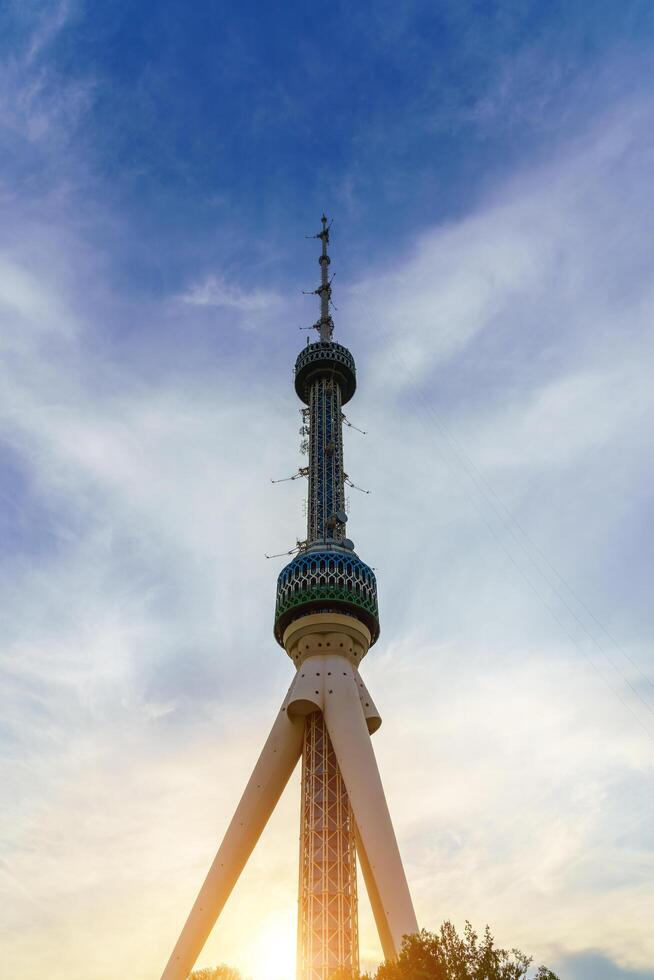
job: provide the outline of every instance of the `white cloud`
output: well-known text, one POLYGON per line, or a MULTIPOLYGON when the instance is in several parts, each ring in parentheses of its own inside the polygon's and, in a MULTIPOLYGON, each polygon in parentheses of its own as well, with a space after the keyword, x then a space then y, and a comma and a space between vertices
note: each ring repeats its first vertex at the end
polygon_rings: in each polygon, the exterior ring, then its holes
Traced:
POLYGON ((654 410, 654 395, 648 383, 646 361, 631 361, 626 356, 618 368, 608 365, 605 371, 575 371, 544 383, 533 391, 512 392, 511 405, 500 408, 490 420, 475 420, 476 432, 468 431, 466 440, 478 462, 487 467, 549 467, 578 461, 620 439, 622 433, 640 425, 645 414, 654 410))
POLYGON ((651 141, 651 118, 646 108, 623 105, 560 157, 523 173, 496 191, 475 212, 447 226, 432 228, 406 256, 394 257, 388 268, 377 268, 352 288, 344 316, 360 326, 374 354, 373 368, 377 383, 397 388, 426 383, 441 364, 453 361, 477 340, 506 344, 502 349, 490 347, 488 353, 509 363, 526 352, 530 335, 542 341, 533 354, 544 366, 560 344, 575 359, 579 354, 592 363, 592 344, 602 356, 609 341, 616 345, 620 322, 629 336, 635 319, 639 334, 653 304, 651 280, 644 275, 644 256, 654 248, 649 221, 653 208, 643 191, 646 185, 651 141))
POLYGON ((269 291, 257 289, 250 291, 245 291, 235 284, 229 282, 221 275, 209 274, 201 281, 190 286, 188 290, 179 297, 180 302, 191 306, 206 307, 221 307, 233 309, 247 313, 261 313, 265 311, 271 313, 280 304, 280 298, 275 294, 269 291))
POLYGON ((0 308, 3 312, 3 330, 0 342, 4 345, 13 346, 20 341, 24 344, 29 342, 31 333, 37 336, 45 332, 52 332, 70 336, 75 326, 75 318, 62 302, 59 291, 45 280, 37 277, 20 264, 2 257, 0 261, 0 308))
POLYGON ((30 39, 27 54, 28 63, 33 62, 60 32, 69 20, 71 15, 71 3, 67 0, 61 0, 49 5, 38 21, 30 39))

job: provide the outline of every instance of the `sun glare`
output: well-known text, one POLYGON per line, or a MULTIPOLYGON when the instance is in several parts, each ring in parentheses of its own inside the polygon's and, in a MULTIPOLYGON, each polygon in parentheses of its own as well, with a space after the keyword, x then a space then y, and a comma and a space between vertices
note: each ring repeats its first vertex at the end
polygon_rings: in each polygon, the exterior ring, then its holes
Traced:
POLYGON ((295 975, 295 961, 296 945, 295 936, 296 922, 293 912, 274 912, 263 921, 257 933, 251 952, 251 965, 248 972, 254 980, 291 980, 295 975))

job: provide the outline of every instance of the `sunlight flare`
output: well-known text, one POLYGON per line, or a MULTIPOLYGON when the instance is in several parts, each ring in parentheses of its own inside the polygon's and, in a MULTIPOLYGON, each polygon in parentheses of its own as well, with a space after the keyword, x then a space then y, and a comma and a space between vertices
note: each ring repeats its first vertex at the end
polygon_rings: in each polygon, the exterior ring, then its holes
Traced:
POLYGON ((290 911, 275 912, 262 921, 251 950, 251 958, 246 972, 252 975, 252 980, 291 980, 295 975, 295 965, 296 943, 295 937, 296 921, 295 913, 290 911))

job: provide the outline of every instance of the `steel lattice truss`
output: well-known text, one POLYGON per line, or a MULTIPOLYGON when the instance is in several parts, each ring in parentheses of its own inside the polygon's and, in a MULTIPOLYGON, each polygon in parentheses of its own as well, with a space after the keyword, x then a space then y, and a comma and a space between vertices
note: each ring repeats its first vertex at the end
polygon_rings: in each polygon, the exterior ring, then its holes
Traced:
POLYGON ((340 386, 330 378, 324 378, 310 385, 310 445, 308 535, 308 541, 340 541, 345 535, 344 526, 334 521, 333 514, 344 509, 343 460, 340 386))
POLYGON ((297 971, 301 980, 326 980, 339 968, 358 974, 358 931, 354 821, 347 793, 321 711, 316 711, 307 718, 303 751, 298 926, 298 948, 297 971))

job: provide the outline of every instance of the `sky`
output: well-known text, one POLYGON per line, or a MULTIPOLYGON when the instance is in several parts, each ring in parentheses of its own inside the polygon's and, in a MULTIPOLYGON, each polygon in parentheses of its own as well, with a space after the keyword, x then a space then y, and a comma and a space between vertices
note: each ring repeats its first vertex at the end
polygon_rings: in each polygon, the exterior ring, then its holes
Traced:
MULTIPOLYGON (((317 315, 318 250, 313 240, 323 209, 331 216, 336 334, 357 359, 359 389, 347 409, 346 452, 346 471, 371 494, 350 493, 349 533, 379 579, 382 633, 361 671, 385 721, 374 742, 420 925, 489 925, 501 945, 519 947, 569 980, 654 980, 654 734, 652 461, 654 264, 654 6, 650 2, 442 0, 323 5, 116 0, 110 4, 5 0, 0 11, 0 936, 4 973, 26 980, 146 980, 160 975, 292 677, 292 666, 271 635, 275 580, 287 552, 303 534, 305 481, 270 484, 302 465, 291 366, 317 315)), ((198 963, 230 963, 255 980, 286 980, 293 974, 299 797, 296 773, 198 963)), ((372 966, 382 955, 362 887, 361 960, 372 966)))

